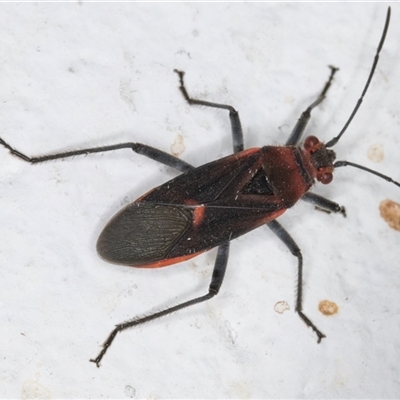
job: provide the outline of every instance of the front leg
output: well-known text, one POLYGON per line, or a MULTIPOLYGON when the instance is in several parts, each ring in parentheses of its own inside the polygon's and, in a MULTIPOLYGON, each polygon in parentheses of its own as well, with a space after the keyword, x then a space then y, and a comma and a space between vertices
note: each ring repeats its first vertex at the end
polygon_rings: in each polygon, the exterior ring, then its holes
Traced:
POLYGON ((340 206, 339 204, 328 199, 322 196, 312 192, 306 192, 300 199, 315 206, 318 210, 323 211, 330 213, 339 213, 346 217, 346 211, 344 206, 340 206))

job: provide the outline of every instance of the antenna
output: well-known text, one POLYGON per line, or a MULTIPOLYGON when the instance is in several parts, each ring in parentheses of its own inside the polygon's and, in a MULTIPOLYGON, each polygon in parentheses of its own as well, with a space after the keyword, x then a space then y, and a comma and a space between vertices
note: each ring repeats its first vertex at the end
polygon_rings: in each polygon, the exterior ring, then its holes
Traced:
POLYGON ((336 161, 333 165, 334 169, 335 168, 346 166, 351 166, 365 171, 375 175, 379 177, 400 187, 400 183, 385 175, 373 170, 358 164, 342 160, 344 161, 336 161))
MULTIPOLYGON (((391 13, 391 9, 392 8, 388 7, 384 29, 375 55, 371 70, 360 98, 358 100, 355 107, 352 112, 350 116, 342 129, 338 135, 325 144, 326 148, 333 147, 338 142, 352 121, 363 101, 363 99, 367 91, 375 71, 379 59, 379 55, 384 43, 388 29, 390 20, 391 13)), ((343 166, 342 164, 337 166, 343 166)))

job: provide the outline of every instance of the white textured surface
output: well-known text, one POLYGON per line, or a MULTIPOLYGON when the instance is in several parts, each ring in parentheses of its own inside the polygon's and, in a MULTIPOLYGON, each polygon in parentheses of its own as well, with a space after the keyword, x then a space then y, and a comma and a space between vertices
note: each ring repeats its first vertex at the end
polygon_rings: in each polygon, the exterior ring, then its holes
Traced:
MULTIPOLYGON (((233 242, 227 275, 219 296, 211 301, 119 335, 98 369, 90 362, 115 323, 174 304, 207 291, 215 253, 211 252, 183 264, 159 270, 145 270, 114 266, 96 257, 95 239, 108 219, 123 205, 174 176, 174 171, 127 151, 31 166, 0 150, 0 327, 0 392, 2 397, 43 398, 147 398, 398 397, 400 392, 399 285, 400 233, 389 228, 379 215, 378 203, 386 198, 400 201, 400 189, 365 173, 348 168, 338 170, 332 185, 314 190, 348 207, 348 219, 317 212, 302 202, 280 219, 303 250, 305 263, 304 310, 328 337, 320 345, 294 312, 295 260, 267 228, 258 230, 233 242), (338 315, 326 318, 318 310, 318 303, 325 298, 339 305, 338 315), (292 309, 281 314, 273 311, 277 301, 287 301, 292 309)), ((1 137, 28 155, 128 141, 141 141, 168 151, 182 134, 184 147, 181 157, 196 166, 231 152, 229 120, 223 111, 187 107, 179 92, 174 68, 186 70, 189 92, 203 99, 232 104, 240 111, 247 147, 283 143, 302 110, 313 100, 328 76, 328 63, 341 67, 326 103, 314 112, 308 131, 327 141, 341 129, 363 87, 383 27, 387 4, 104 4, 84 3, 62 4, 1 4, 0 67, 1 137)), ((394 4, 391 25, 376 75, 360 112, 336 149, 339 158, 358 162, 399 179, 400 12, 394 4), (384 159, 378 164, 368 159, 368 150, 375 145, 383 147, 384 159)))

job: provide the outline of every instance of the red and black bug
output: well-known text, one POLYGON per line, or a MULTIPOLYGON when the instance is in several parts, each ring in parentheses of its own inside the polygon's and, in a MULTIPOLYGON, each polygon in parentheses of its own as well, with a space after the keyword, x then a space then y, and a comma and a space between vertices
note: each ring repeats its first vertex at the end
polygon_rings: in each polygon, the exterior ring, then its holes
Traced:
POLYGON ((208 293, 175 306, 142 318, 137 318, 117 325, 105 342, 99 355, 91 361, 98 365, 118 332, 210 299, 218 293, 222 284, 227 265, 230 241, 262 225, 267 225, 283 242, 298 261, 298 273, 296 310, 300 317, 316 333, 319 343, 325 336, 302 311, 302 280, 303 260, 300 248, 276 219, 301 199, 325 211, 346 215, 344 207, 310 191, 315 181, 327 184, 332 181, 334 168, 351 166, 367 171, 399 186, 398 182, 366 167, 346 161, 335 161, 336 155, 330 148, 336 144, 346 130, 361 104, 373 76, 391 19, 389 7, 384 28, 371 70, 363 91, 354 109, 339 135, 324 144, 314 136, 308 136, 300 148, 299 142, 311 116, 311 111, 323 101, 338 68, 330 67, 330 76, 317 99, 302 114, 284 146, 268 146, 244 150, 243 135, 238 112, 232 106, 193 99, 189 96, 184 83, 184 72, 175 70, 180 80, 180 89, 188 104, 223 109, 229 111, 232 133, 234 154, 196 168, 181 160, 162 151, 140 143, 125 143, 34 157, 27 157, 0 138, 0 143, 14 155, 31 164, 74 156, 125 149, 129 149, 180 171, 181 175, 152 190, 123 209, 106 225, 97 242, 97 249, 100 256, 109 262, 131 266, 152 268, 165 266, 187 260, 213 248, 219 247, 208 293))

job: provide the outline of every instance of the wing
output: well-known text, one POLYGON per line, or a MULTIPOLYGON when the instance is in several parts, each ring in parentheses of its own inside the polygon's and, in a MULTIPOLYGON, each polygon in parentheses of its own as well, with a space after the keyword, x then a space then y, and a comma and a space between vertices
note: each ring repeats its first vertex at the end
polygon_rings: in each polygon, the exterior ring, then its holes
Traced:
POLYGON ((97 244, 97 250, 100 256, 110 262, 124 265, 148 267, 159 267, 169 265, 186 260, 223 243, 234 239, 276 218, 286 210, 275 207, 265 208, 257 208, 209 206, 162 205, 153 203, 142 202, 140 203, 132 203, 120 211, 107 225, 99 237, 97 244))
POLYGON ((257 148, 253 148, 242 152, 225 157, 193 169, 186 172, 158 187, 141 197, 136 201, 161 202, 171 204, 186 204, 191 201, 200 204, 209 203, 223 197, 228 198, 240 191, 248 182, 250 177, 262 168, 262 160, 261 149, 257 148))
POLYGON ((260 149, 250 149, 238 154, 232 155, 192 170, 156 188, 123 209, 109 222, 99 237, 97 248, 99 255, 108 261, 125 265, 148 267, 158 267, 180 262, 240 236, 276 218, 286 210, 281 201, 276 195, 263 170, 260 155, 260 149))

